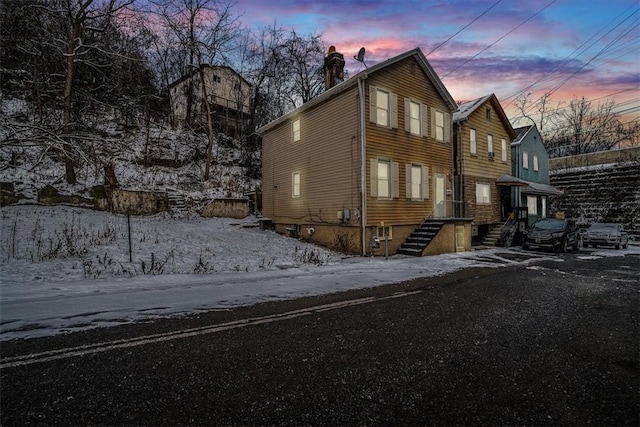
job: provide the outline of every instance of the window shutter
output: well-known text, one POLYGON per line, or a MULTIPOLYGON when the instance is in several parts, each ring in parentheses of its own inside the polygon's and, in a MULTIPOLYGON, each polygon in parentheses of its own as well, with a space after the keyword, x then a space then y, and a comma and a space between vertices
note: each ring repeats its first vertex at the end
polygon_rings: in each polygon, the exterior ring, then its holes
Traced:
POLYGON ((397 94, 393 93, 390 93, 389 100, 390 106, 390 127, 394 129, 398 129, 398 98, 397 94))
POLYGON ((423 183, 422 181, 423 197, 424 199, 428 199, 430 194, 429 187, 429 167, 427 166, 423 166, 422 169, 422 175, 423 183))
POLYGON ((378 163, 377 159, 370 159, 370 185, 371 197, 377 197, 378 195, 378 184, 377 177, 378 163))
POLYGON ((448 113, 444 113, 444 142, 446 143, 450 143, 451 141, 451 125, 450 114, 448 113))
POLYGON ((436 124, 435 126, 436 120, 436 111, 432 106, 431 109, 431 134, 431 138, 436 139, 436 124))
POLYGON ((404 98, 404 128, 406 132, 410 132, 411 130, 411 125, 410 120, 411 122, 410 109, 410 101, 408 98, 404 98))
POLYGON ((399 163, 397 162, 393 162, 391 163, 392 173, 392 189, 391 194, 392 198, 398 198, 399 196, 399 163))
POLYGON ((429 135, 428 132, 428 107, 425 105, 421 105, 421 136, 426 137, 429 135))
POLYGON ((412 166, 411 164, 406 164, 405 167, 405 171, 406 175, 405 177, 406 191, 405 191, 407 199, 411 199, 411 194, 412 182, 411 178, 412 166))
POLYGON ((377 121, 377 87, 372 85, 369 88, 369 97, 370 117, 370 121, 376 123, 377 121))

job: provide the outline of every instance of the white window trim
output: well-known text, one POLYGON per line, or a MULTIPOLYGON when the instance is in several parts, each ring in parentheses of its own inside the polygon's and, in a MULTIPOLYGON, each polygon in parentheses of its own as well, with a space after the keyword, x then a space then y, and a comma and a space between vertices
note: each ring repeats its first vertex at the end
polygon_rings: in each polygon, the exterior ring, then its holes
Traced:
POLYGON ((491 203, 491 187, 489 183, 485 183, 477 182, 476 185, 476 204, 479 205, 490 205, 491 203), (487 200, 485 202, 484 198, 484 194, 479 193, 479 190, 485 188, 488 190, 487 200), (482 200, 478 200, 480 199, 479 194, 482 196, 482 200))
POLYGON ((413 201, 423 201, 429 198, 429 167, 417 163, 405 164, 406 184, 406 199, 413 201), (420 168, 420 193, 419 197, 414 197, 413 190, 413 168, 420 168))
POLYGON ((404 116, 405 120, 405 131, 413 135, 424 137, 428 135, 427 131, 428 125, 428 115, 427 106, 415 100, 408 98, 404 98, 404 104, 405 112, 404 116), (412 117, 411 112, 411 106, 415 104, 418 108, 418 117, 412 117), (412 127, 412 123, 416 122, 417 119, 418 131, 416 132, 412 127))
POLYGON ((373 157, 370 161, 370 193, 371 197, 376 197, 380 200, 388 200, 397 199, 399 196, 399 164, 388 159, 384 158, 378 159, 373 157), (378 185, 378 166, 379 162, 384 162, 389 164, 389 196, 379 196, 378 185))
POLYGON ((502 162, 507 162, 507 148, 506 139, 502 138, 501 141, 501 158, 502 162))
POLYGON ((292 173, 292 193, 291 193, 293 198, 300 198, 301 196, 301 175, 299 171, 296 171, 292 173), (297 180, 297 184, 296 186, 296 182, 297 180))
POLYGON ((469 133, 470 139, 470 153, 473 155, 477 155, 477 133, 476 129, 472 128, 471 128, 469 133))
POLYGON ((299 119, 292 121, 292 138, 293 142, 299 141, 301 138, 301 134, 300 119, 299 119))
POLYGON ((377 226, 376 229, 376 236, 379 240, 384 241, 385 237, 384 230, 387 230, 388 236, 388 240, 392 240, 392 236, 393 232, 392 233, 393 228, 392 226, 388 226, 384 225, 386 226, 377 226))
POLYGON ((439 142, 450 143, 451 141, 451 131, 450 114, 436 109, 431 106, 431 137, 439 142), (436 126, 436 120, 441 114, 443 118, 443 126, 436 126), (442 129, 443 134, 441 140, 439 137, 438 130, 442 129))
POLYGON ((539 165, 538 156, 534 154, 533 157, 533 170, 535 171, 539 171, 539 165))
POLYGON ((380 126, 394 129, 398 129, 398 96, 390 90, 371 85, 369 89, 370 122, 374 123, 380 126), (378 116, 377 114, 378 110, 377 99, 378 91, 388 94, 387 113, 388 122, 384 124, 378 122, 378 116))
POLYGON ((522 166, 524 169, 528 169, 529 168, 528 164, 529 164, 528 158, 528 154, 527 152, 523 152, 522 155, 522 166))
POLYGON ((493 136, 492 134, 488 134, 487 137, 487 150, 489 158, 494 158, 491 156, 495 156, 495 150, 493 140, 493 136))

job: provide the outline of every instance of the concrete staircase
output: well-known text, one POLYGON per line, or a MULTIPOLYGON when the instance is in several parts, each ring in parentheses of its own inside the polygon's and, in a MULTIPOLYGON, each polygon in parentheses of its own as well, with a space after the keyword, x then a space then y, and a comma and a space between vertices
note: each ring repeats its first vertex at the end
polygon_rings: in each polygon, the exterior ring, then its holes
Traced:
POLYGON ((481 243, 484 246, 497 246, 499 241, 502 234, 502 224, 495 224, 490 227, 488 232, 483 239, 481 243))
POLYGON ((397 251, 396 253, 413 256, 422 256, 423 251, 427 247, 443 226, 444 222, 433 220, 426 220, 421 224, 420 224, 402 244, 397 251))
POLYGON ((181 210, 185 208, 185 200, 183 195, 171 190, 167 189, 167 195, 169 203, 169 207, 173 210, 181 210))

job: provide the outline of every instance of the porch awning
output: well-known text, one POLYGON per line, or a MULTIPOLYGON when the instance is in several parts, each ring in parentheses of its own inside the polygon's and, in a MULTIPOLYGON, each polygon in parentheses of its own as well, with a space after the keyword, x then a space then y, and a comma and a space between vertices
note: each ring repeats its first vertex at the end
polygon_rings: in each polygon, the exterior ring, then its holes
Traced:
POLYGON ((564 192, 550 185, 532 182, 527 181, 507 174, 503 174, 496 179, 496 185, 499 186, 522 187, 520 191, 524 194, 543 195, 560 195, 564 192))
POLYGON ((528 187, 521 189, 522 193, 528 194, 541 195, 562 195, 563 191, 556 188, 550 185, 546 184, 537 183, 529 182, 528 187))
POLYGON ((531 184, 526 181, 508 174, 503 174, 496 179, 496 185, 501 186, 516 186, 525 187, 531 184))

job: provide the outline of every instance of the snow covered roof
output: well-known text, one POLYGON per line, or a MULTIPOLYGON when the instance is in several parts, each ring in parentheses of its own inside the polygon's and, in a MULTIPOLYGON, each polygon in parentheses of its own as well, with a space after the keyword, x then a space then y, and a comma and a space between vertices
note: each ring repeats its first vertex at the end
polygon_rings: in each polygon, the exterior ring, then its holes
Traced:
POLYGON ((460 122, 466 120, 479 108, 486 103, 489 102, 493 105, 494 110, 499 117, 511 139, 515 138, 515 132, 502 107, 495 94, 490 94, 485 96, 459 105, 457 110, 453 115, 453 123, 460 122))
POLYGON ((490 98, 495 95, 490 94, 485 96, 459 105, 457 111, 453 115, 453 121, 455 122, 467 119, 477 108, 483 104, 490 98))

